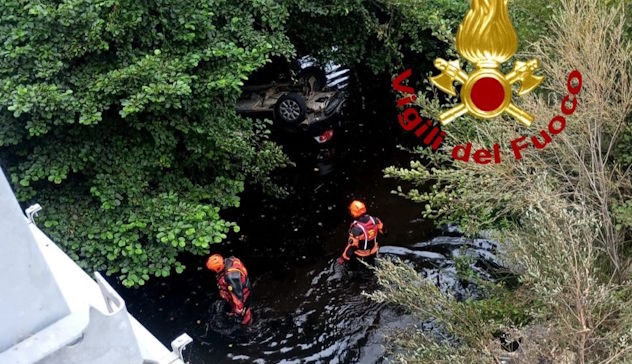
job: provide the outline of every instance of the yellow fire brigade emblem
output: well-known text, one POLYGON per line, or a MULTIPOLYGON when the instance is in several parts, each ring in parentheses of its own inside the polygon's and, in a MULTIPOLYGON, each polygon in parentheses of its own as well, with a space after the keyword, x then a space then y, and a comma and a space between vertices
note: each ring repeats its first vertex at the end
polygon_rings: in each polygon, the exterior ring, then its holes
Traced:
POLYGON ((509 17, 507 4, 509 0, 472 0, 470 9, 458 29, 456 40, 456 48, 459 54, 475 66, 475 70, 469 75, 462 69, 458 60, 449 61, 439 58, 434 61, 435 67, 441 71, 440 75, 431 78, 431 83, 447 94, 456 96, 456 91, 452 82, 456 81, 462 85, 460 93, 461 103, 439 115, 439 120, 443 126, 466 113, 485 119, 489 119, 500 115, 505 112, 528 127, 533 121, 533 116, 512 103, 512 84, 519 82, 520 87, 516 94, 520 96, 533 90, 543 81, 545 77, 532 75, 534 71, 539 68, 539 60, 533 59, 526 62, 516 61, 513 70, 505 75, 499 69, 500 65, 509 60, 517 50, 518 38, 509 17))

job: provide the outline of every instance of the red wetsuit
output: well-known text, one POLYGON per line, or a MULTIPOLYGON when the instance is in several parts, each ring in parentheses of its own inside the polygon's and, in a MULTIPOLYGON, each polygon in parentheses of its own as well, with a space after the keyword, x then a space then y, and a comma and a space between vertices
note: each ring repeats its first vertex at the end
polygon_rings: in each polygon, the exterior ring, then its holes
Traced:
POLYGON ((349 230, 349 235, 348 244, 342 256, 343 259, 348 261, 354 256, 362 258, 373 256, 378 252, 379 247, 377 241, 378 233, 383 233, 383 225, 379 218, 364 214, 352 223, 349 230))
POLYGON ((251 288, 250 282, 248 278, 248 273, 242 262, 238 258, 232 257, 224 259, 224 269, 216 275, 220 296, 231 305, 231 311, 230 315, 236 315, 242 318, 242 324, 248 324, 251 320, 250 298, 251 288))

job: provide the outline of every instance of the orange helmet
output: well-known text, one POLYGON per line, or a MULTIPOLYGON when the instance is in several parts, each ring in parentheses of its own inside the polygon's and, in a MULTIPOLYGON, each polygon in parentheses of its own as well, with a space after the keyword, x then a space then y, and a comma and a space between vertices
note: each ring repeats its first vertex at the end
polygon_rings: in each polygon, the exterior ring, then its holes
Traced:
POLYGON ((219 254, 212 254, 208 259, 206 263, 206 267, 210 270, 214 271, 215 273, 219 273, 224 267, 224 258, 219 254))
POLYGON ((349 208, 350 214, 355 218, 357 218, 367 213, 366 208, 366 207, 364 203, 358 200, 355 200, 350 204, 349 208))

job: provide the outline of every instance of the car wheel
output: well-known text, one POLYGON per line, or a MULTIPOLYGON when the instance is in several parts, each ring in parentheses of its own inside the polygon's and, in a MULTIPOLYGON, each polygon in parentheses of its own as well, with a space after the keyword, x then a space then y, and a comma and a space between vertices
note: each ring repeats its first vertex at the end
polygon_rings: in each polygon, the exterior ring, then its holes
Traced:
POLYGON ((305 101, 302 96, 292 92, 280 97, 275 106, 274 110, 276 119, 286 124, 294 126, 305 119, 307 109, 305 101))

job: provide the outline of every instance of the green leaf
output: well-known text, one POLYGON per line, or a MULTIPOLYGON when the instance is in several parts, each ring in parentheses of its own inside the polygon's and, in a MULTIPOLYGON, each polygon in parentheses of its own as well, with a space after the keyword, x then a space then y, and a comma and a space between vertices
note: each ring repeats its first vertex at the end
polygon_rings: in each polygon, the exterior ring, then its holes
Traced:
POLYGON ((225 210, 237 205, 246 180, 272 193, 280 189, 271 180, 270 175, 290 162, 279 147, 267 138, 268 124, 244 119, 235 113, 234 104, 241 94, 241 82, 275 55, 291 58, 295 52, 285 25, 290 13, 286 3, 227 0, 217 7, 207 1, 153 3, 146 7, 133 2, 114 6, 112 1, 21 2, 10 0, 2 4, 3 25, 0 52, 5 67, 0 67, 0 102, 5 109, 0 127, 0 158, 21 203, 36 201, 45 206, 43 224, 46 233, 85 269, 122 274, 118 278, 127 287, 141 285, 152 277, 169 275, 179 253, 205 254, 211 239, 219 240, 234 223, 220 218, 225 210))

